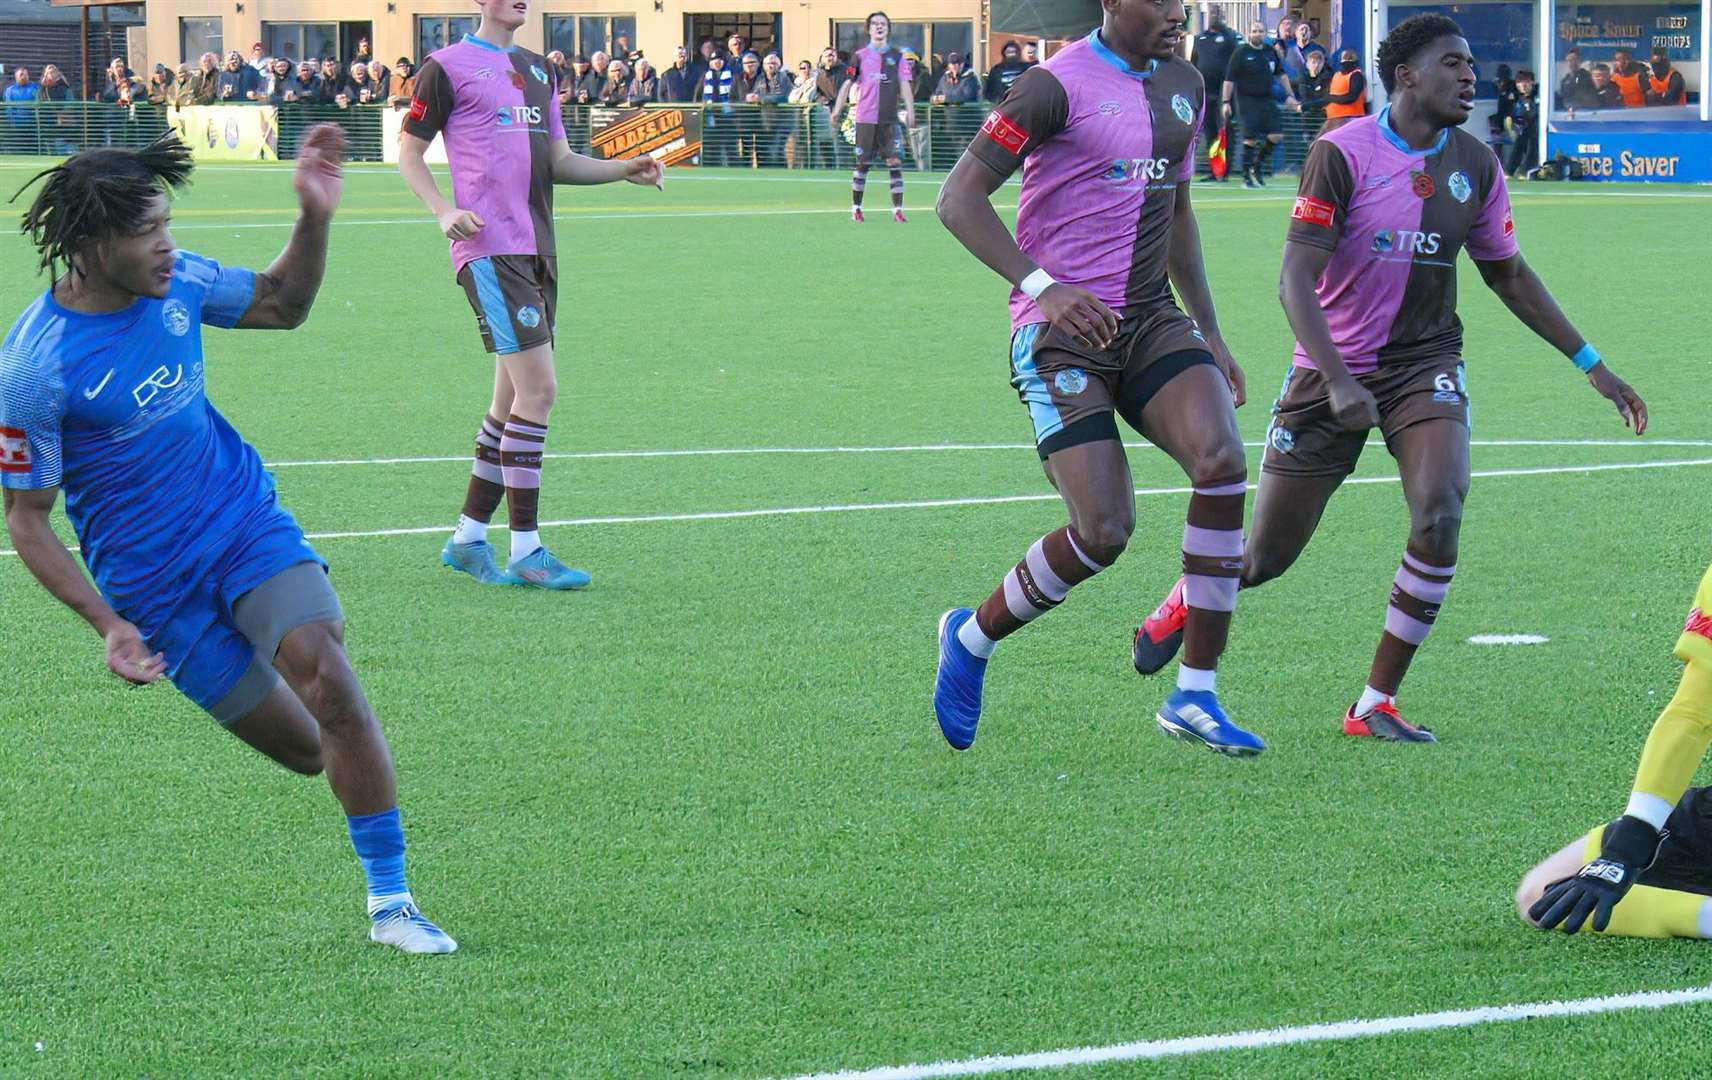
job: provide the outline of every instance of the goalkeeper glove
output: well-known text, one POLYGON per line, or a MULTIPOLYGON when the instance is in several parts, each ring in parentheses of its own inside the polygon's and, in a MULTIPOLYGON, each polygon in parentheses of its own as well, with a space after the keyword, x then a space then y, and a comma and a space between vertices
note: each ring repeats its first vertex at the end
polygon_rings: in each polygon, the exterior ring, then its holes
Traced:
POLYGON ((1609 924, 1613 910, 1634 884, 1639 875, 1653 865, 1666 834, 1639 818, 1625 815, 1606 829, 1599 857, 1583 867, 1577 875, 1552 883, 1528 911, 1530 916, 1542 929, 1553 929, 1561 923, 1564 931, 1571 934, 1578 932, 1591 913, 1595 932, 1603 932, 1609 924))

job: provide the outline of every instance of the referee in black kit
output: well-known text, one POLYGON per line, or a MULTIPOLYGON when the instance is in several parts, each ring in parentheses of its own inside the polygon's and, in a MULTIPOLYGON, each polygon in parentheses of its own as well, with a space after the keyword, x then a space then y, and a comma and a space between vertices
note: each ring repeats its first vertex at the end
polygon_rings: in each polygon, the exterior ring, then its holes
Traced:
POLYGON ((1255 21, 1250 24, 1247 40, 1232 53, 1222 89, 1223 115, 1228 123, 1234 108, 1238 122, 1243 148, 1244 187, 1249 188, 1263 187, 1262 167, 1281 140, 1281 116, 1273 91, 1275 83, 1283 89, 1286 106, 1298 109, 1279 54, 1266 40, 1264 23, 1255 21))

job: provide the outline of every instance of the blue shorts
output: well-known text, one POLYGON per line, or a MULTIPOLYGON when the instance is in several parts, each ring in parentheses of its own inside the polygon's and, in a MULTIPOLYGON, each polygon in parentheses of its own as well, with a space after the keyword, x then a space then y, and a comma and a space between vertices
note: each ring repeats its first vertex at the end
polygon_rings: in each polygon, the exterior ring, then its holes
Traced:
POLYGON ((208 712, 236 687, 251 665, 255 649, 236 625, 232 607, 247 592, 296 565, 309 562, 326 567, 290 514, 278 508, 249 524, 225 548, 202 557, 197 566, 181 576, 188 590, 136 611, 120 610, 118 614, 137 625, 149 647, 164 656, 168 678, 189 699, 208 712))

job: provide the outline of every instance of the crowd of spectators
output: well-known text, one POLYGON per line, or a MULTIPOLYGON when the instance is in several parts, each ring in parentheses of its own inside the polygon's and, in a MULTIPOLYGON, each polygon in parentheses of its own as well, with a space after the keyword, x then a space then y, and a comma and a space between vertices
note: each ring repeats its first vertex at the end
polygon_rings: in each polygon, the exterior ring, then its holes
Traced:
POLYGON ((1686 103, 1686 85, 1681 72, 1674 68, 1666 48, 1652 49, 1649 65, 1634 60, 1632 49, 1620 48, 1614 49, 1612 62, 1586 65, 1578 48, 1571 48, 1565 55, 1565 72, 1558 84, 1555 106, 1568 110, 1609 110, 1658 106, 1678 106, 1686 103))

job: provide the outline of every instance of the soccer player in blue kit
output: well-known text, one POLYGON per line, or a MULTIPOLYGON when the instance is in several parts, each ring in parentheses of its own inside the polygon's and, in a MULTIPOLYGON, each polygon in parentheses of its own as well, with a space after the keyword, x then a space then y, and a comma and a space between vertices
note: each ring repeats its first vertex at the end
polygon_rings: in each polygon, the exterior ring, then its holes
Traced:
POLYGON ((27 567, 50 593, 86 620, 104 638, 107 667, 130 683, 147 684, 165 676, 234 735, 286 767, 309 776, 325 771, 368 879, 370 939, 410 953, 451 953, 457 943, 419 912, 407 886, 391 751, 343 650, 343 615, 320 558, 278 498, 259 457, 205 397, 201 326, 288 330, 304 323, 324 275, 330 223, 342 193, 343 133, 324 124, 303 135, 293 182, 301 208, 290 242, 265 272, 233 268, 173 247, 168 193, 188 182, 190 151, 169 132, 142 151, 100 149, 82 152, 29 181, 45 181, 22 221, 54 282, 21 316, 0 345, 0 474, 7 531, 27 567), (49 515, 62 492, 93 586, 51 527, 49 515))

